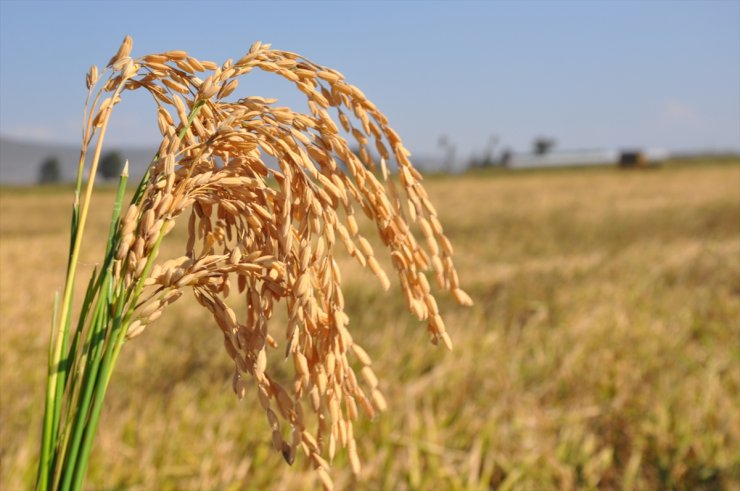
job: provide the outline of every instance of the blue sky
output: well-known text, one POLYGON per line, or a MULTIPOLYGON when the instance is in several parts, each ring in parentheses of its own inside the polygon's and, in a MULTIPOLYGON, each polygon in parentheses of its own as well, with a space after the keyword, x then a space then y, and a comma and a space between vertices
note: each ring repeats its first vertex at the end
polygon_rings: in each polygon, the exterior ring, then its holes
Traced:
MULTIPOLYGON (((577 2, 271 2, 17 2, 0 0, 0 135, 76 144, 79 140, 85 74, 90 64, 104 65, 127 33, 133 36, 135 56, 172 49, 185 49, 198 58, 220 62, 241 56, 255 39, 272 43, 274 47, 302 53, 316 62, 339 69, 386 113, 411 150, 421 154, 440 153, 438 138, 446 134, 462 158, 485 149, 491 135, 497 135, 501 145, 525 152, 538 134, 557 139, 559 149, 641 146, 674 149, 715 148, 740 149, 740 1, 577 2)), ((152 144, 157 138, 154 114, 147 98, 133 94, 114 114, 111 142, 126 144, 152 144)), ((302 104, 286 84, 271 76, 251 76, 240 84, 241 95, 276 96, 284 104, 302 104)))

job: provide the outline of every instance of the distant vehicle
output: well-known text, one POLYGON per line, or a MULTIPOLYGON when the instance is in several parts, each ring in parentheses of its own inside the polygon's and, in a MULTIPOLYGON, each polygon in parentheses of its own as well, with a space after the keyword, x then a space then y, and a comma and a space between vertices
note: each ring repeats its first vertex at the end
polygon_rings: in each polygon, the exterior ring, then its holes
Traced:
POLYGON ((620 168, 640 168, 657 167, 662 165, 663 155, 659 152, 652 152, 652 154, 639 150, 630 150, 626 151, 621 151, 618 163, 620 168))

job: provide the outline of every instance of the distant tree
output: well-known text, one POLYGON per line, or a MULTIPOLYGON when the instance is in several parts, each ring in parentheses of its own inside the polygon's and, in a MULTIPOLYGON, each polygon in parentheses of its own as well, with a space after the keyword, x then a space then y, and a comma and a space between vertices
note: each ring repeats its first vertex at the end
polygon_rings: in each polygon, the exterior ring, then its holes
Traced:
POLYGON ((42 184, 56 183, 61 181, 61 166, 58 158, 54 156, 49 156, 40 165, 39 169, 38 182, 42 184))
POLYGON ((485 160, 489 165, 493 165, 495 158, 495 153, 496 147, 500 140, 498 136, 492 133, 489 137, 487 146, 485 152, 485 160))
POLYGON ((484 151, 480 156, 473 156, 468 163, 468 168, 482 168, 496 166, 498 162, 495 156, 495 149, 499 142, 499 136, 491 134, 484 151))
POLYGON ((103 156, 100 161, 99 166, 100 173, 103 178, 107 180, 118 178, 122 172, 124 163, 120 153, 112 151, 103 156))
POLYGON ((513 153, 508 147, 501 152, 499 159, 499 165, 502 167, 508 167, 510 163, 513 153))
POLYGON ((486 154, 480 156, 472 156, 468 164, 468 168, 482 168, 494 166, 494 162, 490 155, 486 154))
POLYGON ((446 135, 441 135, 438 140, 438 146, 445 151, 445 159, 444 166, 447 173, 452 172, 454 165, 456 149, 455 145, 454 145, 446 135))
POLYGON ((544 155, 550 151, 555 146, 556 142, 554 139, 542 137, 537 137, 533 142, 533 152, 537 155, 544 155))

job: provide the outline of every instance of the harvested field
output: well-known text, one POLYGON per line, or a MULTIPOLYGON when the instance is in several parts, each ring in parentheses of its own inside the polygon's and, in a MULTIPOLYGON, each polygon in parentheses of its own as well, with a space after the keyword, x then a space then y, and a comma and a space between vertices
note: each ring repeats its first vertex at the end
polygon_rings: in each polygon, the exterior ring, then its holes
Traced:
MULTIPOLYGON (((337 489, 740 489, 740 165, 708 163, 632 172, 602 169, 479 174, 428 178, 424 181, 454 247, 462 285, 477 304, 471 309, 460 308, 446 295, 439 302, 455 347, 452 352, 430 345, 424 327, 407 314, 397 281, 388 293, 349 257, 340 262, 353 335, 370 354, 390 409, 372 422, 361 418, 354 430, 364 470, 355 482, 345 452, 338 452, 332 471, 337 489)), ((206 312, 190 299, 182 299, 123 349, 108 395, 89 470, 88 489, 177 490, 316 489, 316 477, 301 458, 290 468, 271 448, 270 431, 253 390, 240 402, 230 389, 233 364, 224 351, 222 337, 206 312)), ((52 291, 62 287, 67 250, 71 190, 66 188, 0 190, 0 453, 0 490, 29 489, 33 484, 43 408, 52 291)), ((83 250, 82 263, 89 271, 101 256, 114 190, 101 190, 90 217, 88 241, 99 245, 83 250)), ((176 229, 163 246, 162 258, 181 254, 186 231, 176 229)), ((279 316, 273 325, 277 334, 284 332, 279 316)))

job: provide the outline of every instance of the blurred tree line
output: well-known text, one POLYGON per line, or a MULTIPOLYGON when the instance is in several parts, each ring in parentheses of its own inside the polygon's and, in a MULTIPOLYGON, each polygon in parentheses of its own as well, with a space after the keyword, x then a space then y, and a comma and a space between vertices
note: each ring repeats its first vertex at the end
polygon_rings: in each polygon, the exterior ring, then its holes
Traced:
MULTIPOLYGON (((40 163, 37 181, 40 184, 52 184, 61 182, 63 178, 62 168, 60 160, 57 156, 49 156, 40 163)), ((115 179, 119 177, 123 169, 124 161, 120 153, 116 151, 110 151, 102 156, 98 165, 99 171, 99 175, 105 180, 115 179)))
POLYGON ((39 169, 38 180, 38 184, 51 184, 60 182, 62 178, 61 166, 58 157, 50 156, 45 159, 40 165, 39 169))
MULTIPOLYGON (((495 135, 491 135, 485 150, 481 155, 475 155, 471 157, 467 164, 467 168, 507 167, 510 163, 513 156, 513 151, 509 148, 504 148, 498 153, 496 153, 496 148, 499 142, 499 138, 495 135)), ((556 145, 556 140, 552 138, 539 136, 534 139, 532 143, 532 154, 542 156, 548 154, 556 145)))

